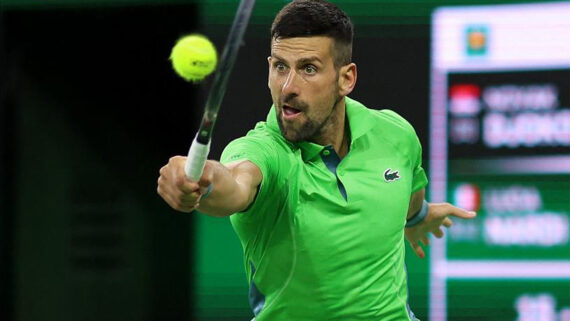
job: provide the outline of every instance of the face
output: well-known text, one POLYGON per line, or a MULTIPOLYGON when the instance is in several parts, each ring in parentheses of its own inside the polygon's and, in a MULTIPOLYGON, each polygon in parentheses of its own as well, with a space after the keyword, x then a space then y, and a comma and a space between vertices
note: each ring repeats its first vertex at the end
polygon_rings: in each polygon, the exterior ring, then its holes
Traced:
POLYGON ((333 41, 330 37, 317 36, 313 37, 302 37, 279 39, 272 39, 271 55, 268 59, 269 63, 269 79, 268 83, 282 135, 288 140, 294 142, 306 140, 312 141, 334 122, 334 113, 341 99, 344 95, 339 86, 339 71, 334 67, 333 52, 333 41))

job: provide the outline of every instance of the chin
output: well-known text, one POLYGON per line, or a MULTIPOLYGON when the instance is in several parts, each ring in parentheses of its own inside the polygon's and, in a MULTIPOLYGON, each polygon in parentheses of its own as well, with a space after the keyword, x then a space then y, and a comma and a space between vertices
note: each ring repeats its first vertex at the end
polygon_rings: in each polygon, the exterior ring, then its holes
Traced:
POLYGON ((281 133, 282 135, 286 140, 290 142, 295 143, 302 141, 303 139, 294 133, 288 132, 282 128, 281 129, 281 133))
POLYGON ((277 118, 280 131, 282 136, 288 141, 294 143, 300 142, 309 139, 310 135, 306 135, 311 131, 310 129, 310 122, 302 124, 301 128, 295 131, 289 123, 290 126, 286 126, 279 114, 278 114, 277 118))

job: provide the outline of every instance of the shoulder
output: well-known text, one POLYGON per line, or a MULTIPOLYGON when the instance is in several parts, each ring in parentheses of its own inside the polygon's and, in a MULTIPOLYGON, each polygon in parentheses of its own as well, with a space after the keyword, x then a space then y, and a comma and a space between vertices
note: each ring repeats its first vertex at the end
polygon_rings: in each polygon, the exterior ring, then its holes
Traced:
POLYGON ((266 147, 268 147, 280 152, 289 152, 291 149, 291 144, 281 135, 280 131, 274 129, 269 126, 266 121, 262 121, 257 123, 255 127, 251 130, 244 136, 236 139, 242 141, 254 141, 266 147))
POLYGON ((376 120, 376 125, 371 132, 377 137, 382 137, 381 141, 387 142, 394 147, 397 152, 412 158, 421 157, 422 147, 418 136, 412 125, 403 117, 394 111, 387 109, 383 109, 381 110, 371 110, 376 120))
POLYGON ((349 121, 355 121, 358 127, 362 127, 368 130, 376 131, 380 130, 384 133, 394 133, 400 135, 407 133, 415 135, 415 131, 411 124, 403 117, 394 111, 389 109, 375 109, 369 108, 363 104, 351 98, 347 97, 346 100, 347 111, 349 115, 349 121))
POLYGON ((349 118, 349 122, 351 115, 355 122, 351 129, 356 136, 362 135, 368 137, 369 140, 378 144, 388 143, 393 146, 398 150, 403 150, 414 149, 418 146, 419 142, 416 132, 411 124, 403 117, 394 111, 389 109, 371 109, 352 99, 347 99, 347 109, 350 113, 349 118))
POLYGON ((233 140, 226 146, 222 155, 223 162, 231 162, 243 158, 244 155, 255 155, 257 158, 265 156, 264 158, 272 158, 279 154, 288 153, 291 149, 288 142, 282 137, 280 133, 267 126, 266 122, 258 122, 254 128, 249 131, 246 135, 233 140))
POLYGON ((373 110, 373 115, 374 113, 377 120, 376 132, 380 131, 382 136, 388 141, 397 146, 399 150, 407 150, 412 154, 416 153, 417 150, 421 150, 421 144, 414 128, 406 119, 394 111, 389 109, 382 109, 380 110, 373 110))
POLYGON ((415 136, 415 130, 411 124, 403 117, 394 111, 389 109, 385 109, 377 110, 370 109, 371 113, 376 120, 378 126, 380 126, 385 129, 389 129, 399 134, 406 134, 415 136))

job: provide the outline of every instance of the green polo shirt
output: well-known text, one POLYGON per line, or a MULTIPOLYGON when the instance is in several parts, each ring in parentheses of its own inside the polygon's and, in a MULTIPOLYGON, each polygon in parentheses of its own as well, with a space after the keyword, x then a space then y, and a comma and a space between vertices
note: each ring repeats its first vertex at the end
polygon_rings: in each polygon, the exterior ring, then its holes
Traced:
POLYGON ((404 261, 404 228, 411 194, 425 186, 428 180, 421 166, 422 155, 421 146, 414 130, 409 123, 393 111, 368 109, 357 101, 346 98, 346 111, 352 140, 348 154, 341 161, 331 146, 321 146, 310 142, 290 143, 281 136, 274 108, 270 110, 266 122, 261 122, 245 136, 231 142, 225 149, 221 158, 222 164, 247 159, 260 167, 263 177, 255 202, 244 212, 234 214, 229 218, 243 246, 246 273, 250 284, 250 302, 257 321, 382 320, 415 320, 407 304, 407 279, 404 261))

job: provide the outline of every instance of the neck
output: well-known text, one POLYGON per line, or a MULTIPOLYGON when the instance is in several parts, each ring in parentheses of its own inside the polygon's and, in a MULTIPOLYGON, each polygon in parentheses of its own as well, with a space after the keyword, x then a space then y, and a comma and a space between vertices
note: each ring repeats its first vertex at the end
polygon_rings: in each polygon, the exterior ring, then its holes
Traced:
POLYGON ((323 146, 332 145, 335 151, 341 159, 345 157, 349 149, 350 135, 348 125, 347 127, 346 114, 345 100, 343 97, 337 104, 327 124, 323 127, 318 136, 313 139, 313 142, 323 146))
POLYGON ((335 145, 335 150, 339 156, 340 159, 343 159, 349 151, 351 135, 350 134, 350 128, 349 128, 347 119, 344 117, 341 143, 338 149, 335 145))

